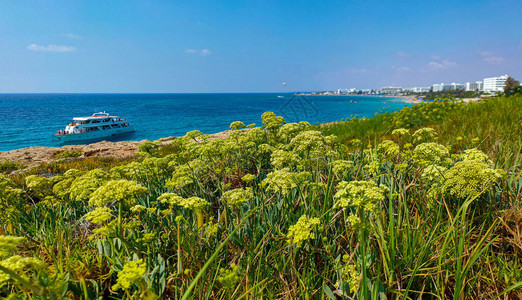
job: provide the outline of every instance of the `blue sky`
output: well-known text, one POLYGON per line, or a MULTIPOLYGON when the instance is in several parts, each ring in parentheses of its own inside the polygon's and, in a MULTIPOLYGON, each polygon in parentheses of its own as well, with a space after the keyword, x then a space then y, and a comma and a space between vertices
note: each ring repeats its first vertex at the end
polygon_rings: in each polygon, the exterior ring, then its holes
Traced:
POLYGON ((417 1, 204 1, 1 1, 0 5, 0 92, 271 92, 321 90, 344 88, 377 88, 390 85, 406 87, 481 80, 485 77, 507 74, 522 80, 522 0, 417 1))

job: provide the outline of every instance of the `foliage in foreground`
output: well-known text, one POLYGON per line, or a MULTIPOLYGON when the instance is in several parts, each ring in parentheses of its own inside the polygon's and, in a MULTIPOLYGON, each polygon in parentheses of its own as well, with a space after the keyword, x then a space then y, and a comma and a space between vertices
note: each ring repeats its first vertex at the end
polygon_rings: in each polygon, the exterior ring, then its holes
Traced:
MULTIPOLYGON (((109 168, 70 169, 49 177, 28 175, 23 183, 0 174, 1 221, 3 234, 0 238, 0 295, 16 293, 29 297, 58 298, 62 297, 105 298, 141 297, 230 299, 263 297, 270 298, 440 298, 491 298, 497 295, 519 297, 522 284, 521 240, 522 224, 520 160, 520 135, 504 142, 504 131, 497 136, 510 152, 490 151, 495 137, 479 134, 470 139, 465 134, 457 143, 447 143, 453 133, 442 130, 455 111, 471 117, 479 104, 468 105, 446 101, 420 105, 394 114, 380 116, 381 126, 388 126, 384 134, 377 136, 378 125, 371 139, 346 138, 350 127, 369 126, 354 120, 320 129, 324 131, 346 129, 345 134, 325 135, 306 122, 285 124, 284 119, 272 113, 262 114, 263 127, 246 126, 240 122, 232 122, 233 131, 227 139, 209 140, 196 130, 170 144, 167 151, 152 143, 140 147, 140 159, 109 168), (436 126, 414 129, 415 117, 424 122, 442 121, 436 126)), ((507 102, 520 103, 520 97, 500 98, 507 102)), ((492 129, 486 126, 481 133, 492 129)))

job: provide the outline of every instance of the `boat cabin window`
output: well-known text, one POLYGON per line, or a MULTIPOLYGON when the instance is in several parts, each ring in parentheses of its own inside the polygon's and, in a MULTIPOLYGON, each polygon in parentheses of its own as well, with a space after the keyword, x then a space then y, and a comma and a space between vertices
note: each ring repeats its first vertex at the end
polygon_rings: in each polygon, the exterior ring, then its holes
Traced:
POLYGON ((100 123, 100 120, 92 120, 92 123, 100 123))

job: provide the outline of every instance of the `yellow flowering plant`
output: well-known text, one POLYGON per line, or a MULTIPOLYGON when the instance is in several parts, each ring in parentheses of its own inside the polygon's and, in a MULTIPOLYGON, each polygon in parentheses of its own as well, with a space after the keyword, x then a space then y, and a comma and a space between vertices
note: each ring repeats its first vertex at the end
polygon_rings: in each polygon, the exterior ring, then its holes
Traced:
POLYGON ((236 209, 240 208, 243 203, 250 201, 254 198, 253 192, 251 187, 244 189, 235 189, 224 192, 221 198, 221 201, 225 203, 228 206, 234 209, 236 209))
POLYGON ((444 177, 442 190, 458 198, 470 198, 478 195, 490 189, 492 185, 498 182, 503 177, 503 172, 491 168, 481 160, 463 160, 465 161, 458 162, 451 168, 444 172, 444 177))
POLYGON ((220 271, 220 276, 218 277, 218 281, 227 289, 233 289, 236 285, 239 280, 239 268, 236 264, 232 263, 230 266, 230 269, 221 268, 220 271))
POLYGON ((246 127, 244 123, 240 121, 235 121, 230 124, 230 128, 231 130, 235 130, 244 129, 246 127))
POLYGON ((308 172, 304 172, 294 173, 290 172, 288 168, 282 168, 284 169, 274 171, 268 174, 266 178, 262 182, 262 186, 268 186, 268 190, 275 192, 279 192, 283 195, 288 195, 291 191, 299 186, 307 184, 308 178, 312 175, 308 172))
POLYGON ((105 184, 94 191, 91 195, 89 199, 89 205, 93 206, 102 207, 113 202, 122 203, 129 206, 136 203, 136 199, 135 197, 148 191, 147 189, 136 183, 131 181, 122 179, 123 180, 113 180, 109 181, 105 184))
POLYGON ((45 197, 46 195, 50 195, 52 191, 52 182, 51 180, 47 178, 34 175, 31 175, 25 178, 27 187, 36 193, 41 197, 45 197))
POLYGON ((449 166, 452 162, 448 149, 444 146, 440 144, 434 143, 423 143, 416 146, 413 152, 413 159, 421 166, 427 166, 431 164, 445 166, 449 166))
POLYGON ((353 161, 343 160, 339 159, 332 162, 332 171, 339 179, 343 179, 350 171, 353 167, 353 161))
POLYGON ((46 265, 40 260, 33 257, 23 257, 15 253, 17 249, 17 245, 25 241, 26 238, 7 235, 0 235, 0 288, 11 283, 23 290, 29 290, 34 292, 38 295, 43 293, 46 290, 35 287, 32 281, 38 278, 31 278, 39 273, 34 271, 42 270, 46 265))
POLYGON ((414 143, 423 143, 432 142, 436 140, 438 136, 437 132, 432 128, 426 127, 425 128, 421 128, 415 131, 412 135, 412 136, 414 143))
POLYGON ((289 239, 288 243, 296 245, 296 247, 300 247, 303 242, 309 239, 314 239, 315 235, 313 231, 316 227, 320 225, 320 221, 319 218, 310 218, 306 215, 302 215, 299 219, 296 224, 290 226, 288 230, 287 238, 289 239))
MULTIPOLYGON (((354 213, 349 216, 347 220, 351 227, 358 232, 358 238, 360 245, 360 265, 363 281, 366 277, 367 271, 366 259, 369 246, 368 229, 371 223, 369 218, 373 218, 381 202, 385 199, 385 193, 390 192, 389 188, 383 185, 378 186, 374 181, 353 181, 349 182, 341 181, 337 187, 337 191, 333 197, 337 200, 333 208, 353 209, 354 213)), ((362 290, 363 294, 367 294, 367 288, 366 283, 362 282, 362 290)), ((351 291, 354 285, 352 284, 351 291)))
POLYGON ((190 210, 194 211, 197 217, 198 224, 198 228, 202 227, 204 223, 203 211, 210 206, 210 203, 202 198, 196 197, 183 198, 174 193, 163 193, 157 200, 163 203, 167 203, 171 206, 180 206, 190 210))
POLYGON ((114 290, 120 290, 118 289, 128 290, 132 288, 136 284, 140 283, 143 279, 143 278, 147 271, 147 266, 145 262, 141 259, 135 261, 130 261, 125 264, 122 269, 118 273, 117 283, 111 287, 114 290))

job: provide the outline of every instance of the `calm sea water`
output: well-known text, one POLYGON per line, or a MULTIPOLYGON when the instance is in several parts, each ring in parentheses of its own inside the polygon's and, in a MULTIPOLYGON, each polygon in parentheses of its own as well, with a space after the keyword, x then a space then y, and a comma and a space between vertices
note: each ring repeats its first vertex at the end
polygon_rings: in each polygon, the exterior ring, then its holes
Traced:
POLYGON ((239 120, 246 124, 255 123, 261 125, 260 117, 263 112, 272 111, 279 115, 283 115, 288 122, 305 121, 312 123, 338 121, 356 114, 360 117, 370 117, 379 111, 394 111, 408 105, 403 99, 359 96, 321 96, 293 97, 293 94, 0 94, 0 151, 4 151, 33 146, 61 146, 52 136, 74 117, 90 115, 95 112, 106 111, 113 115, 127 118, 137 131, 123 138, 129 140, 157 139, 169 136, 183 136, 186 132, 197 129, 205 133, 214 133, 228 129, 231 122, 239 120))

